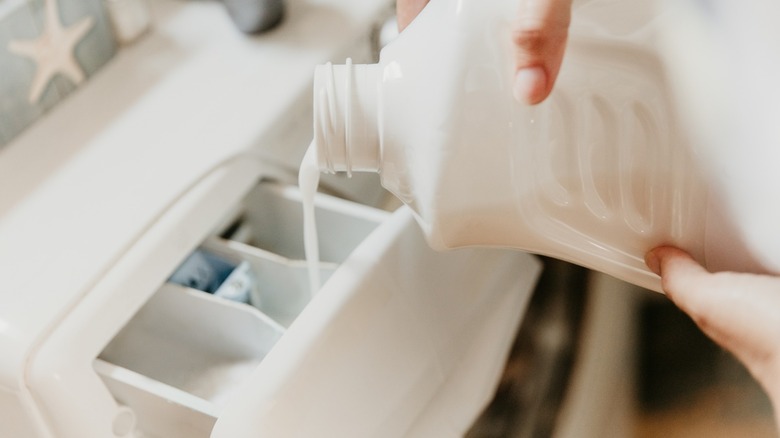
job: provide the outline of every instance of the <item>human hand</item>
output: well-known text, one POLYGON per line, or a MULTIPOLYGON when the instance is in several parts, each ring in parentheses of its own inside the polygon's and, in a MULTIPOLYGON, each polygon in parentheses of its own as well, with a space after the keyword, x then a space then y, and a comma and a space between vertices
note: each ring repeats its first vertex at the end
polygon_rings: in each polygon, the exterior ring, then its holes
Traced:
POLYGON ((651 270, 661 276, 663 289, 667 296, 682 310, 690 316, 703 332, 723 347, 733 353, 747 368, 762 386, 772 400, 775 409, 776 419, 780 420, 780 348, 780 277, 727 272, 711 273, 707 271, 689 255, 683 251, 672 247, 660 247, 649 252, 646 257, 646 263, 651 270))
MULTIPOLYGON (((571 15, 571 0, 520 0, 519 11, 513 27, 512 40, 516 48, 515 55, 515 70, 516 74, 513 94, 518 101, 530 104, 539 104, 550 94, 559 72, 566 46, 571 15)), ((407 27, 430 0, 397 0, 397 14, 400 32, 407 27)))

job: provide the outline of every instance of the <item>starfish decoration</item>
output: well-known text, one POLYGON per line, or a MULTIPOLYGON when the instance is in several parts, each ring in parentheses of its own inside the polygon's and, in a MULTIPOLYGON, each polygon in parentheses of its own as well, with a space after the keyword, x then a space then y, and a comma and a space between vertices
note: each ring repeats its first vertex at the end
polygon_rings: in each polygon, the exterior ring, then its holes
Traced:
POLYGON ((36 39, 22 41, 16 40, 9 43, 8 48, 11 53, 33 59, 37 64, 36 71, 29 94, 29 103, 35 103, 39 100, 48 84, 57 73, 62 74, 77 84, 81 83, 85 78, 85 74, 76 60, 74 54, 74 48, 78 43, 94 25, 94 17, 86 17, 69 27, 65 28, 60 21, 57 0, 45 0, 45 18, 43 32, 36 39))

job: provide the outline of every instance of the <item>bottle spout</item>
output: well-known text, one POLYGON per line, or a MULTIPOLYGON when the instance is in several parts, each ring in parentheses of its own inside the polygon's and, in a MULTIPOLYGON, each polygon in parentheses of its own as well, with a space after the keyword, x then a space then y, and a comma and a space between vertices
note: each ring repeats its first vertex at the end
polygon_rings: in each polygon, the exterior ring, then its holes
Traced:
POLYGON ((353 64, 349 58, 345 65, 334 65, 330 63, 316 67, 314 82, 314 136, 320 169, 324 172, 379 172, 381 152, 379 109, 380 97, 379 64, 359 65, 353 64))

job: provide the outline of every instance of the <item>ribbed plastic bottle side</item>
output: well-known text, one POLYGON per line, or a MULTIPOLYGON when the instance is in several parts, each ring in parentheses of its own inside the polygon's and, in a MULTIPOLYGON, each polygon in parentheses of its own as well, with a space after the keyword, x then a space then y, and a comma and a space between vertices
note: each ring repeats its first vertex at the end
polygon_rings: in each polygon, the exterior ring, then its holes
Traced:
POLYGON ((517 168, 515 184, 519 214, 534 233, 553 243, 558 252, 568 252, 568 258, 589 266, 605 262, 610 264, 644 270, 643 257, 646 251, 659 244, 675 244, 689 249, 697 258, 702 259, 707 191, 694 169, 689 152, 676 124, 661 65, 654 55, 634 46, 602 43, 574 43, 571 48, 555 92, 546 104, 531 108, 517 107, 513 167, 517 168))

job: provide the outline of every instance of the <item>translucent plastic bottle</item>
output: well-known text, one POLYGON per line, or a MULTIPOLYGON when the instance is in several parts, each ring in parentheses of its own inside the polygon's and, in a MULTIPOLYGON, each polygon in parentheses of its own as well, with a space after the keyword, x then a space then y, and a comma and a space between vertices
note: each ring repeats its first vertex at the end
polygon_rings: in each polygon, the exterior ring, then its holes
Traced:
POLYGON ((323 65, 315 73, 315 137, 320 168, 332 172, 379 171, 383 185, 413 209, 432 246, 439 249, 473 246, 511 247, 568 260, 659 291, 658 277, 648 271, 642 259, 648 250, 663 243, 682 247, 711 269, 768 270, 750 257, 724 213, 714 201, 681 133, 661 62, 652 40, 658 21, 651 8, 634 2, 579 1, 563 67, 552 96, 540 106, 530 107, 513 100, 514 61, 510 35, 518 0, 433 0, 399 38, 383 50, 377 65, 323 65))

